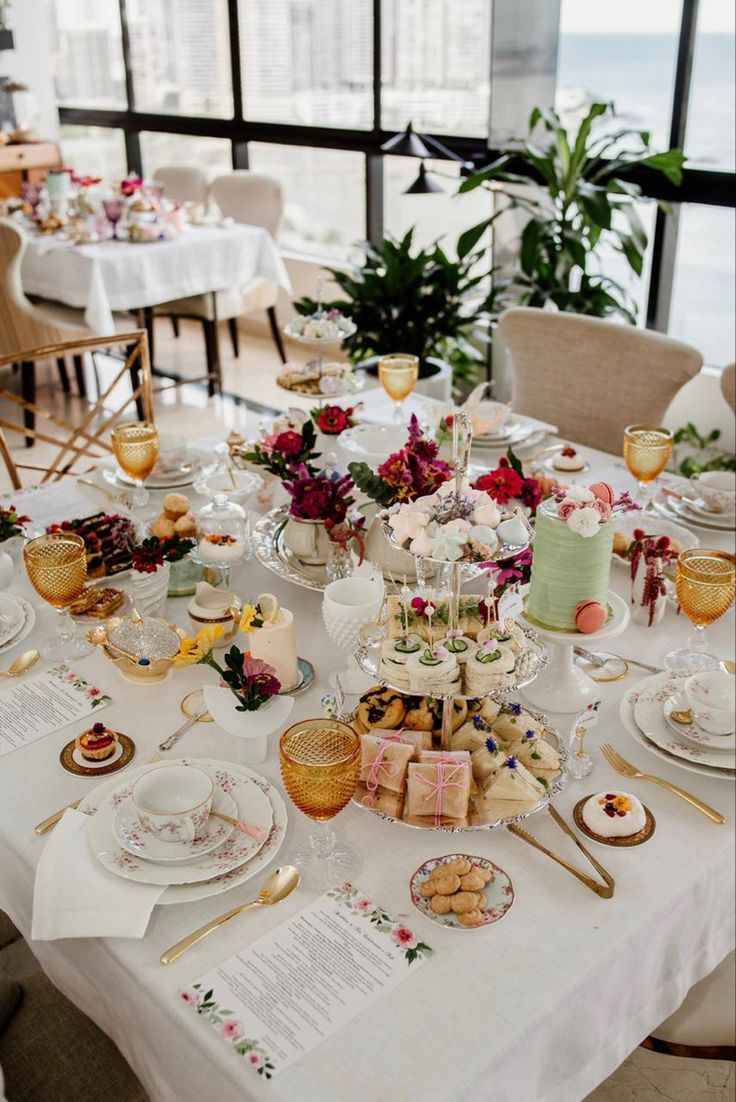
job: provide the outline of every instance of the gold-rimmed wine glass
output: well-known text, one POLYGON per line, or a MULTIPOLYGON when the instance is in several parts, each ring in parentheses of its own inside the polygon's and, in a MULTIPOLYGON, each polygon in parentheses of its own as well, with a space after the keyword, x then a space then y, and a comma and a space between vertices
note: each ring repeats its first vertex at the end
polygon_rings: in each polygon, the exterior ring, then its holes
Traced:
POLYGON ((378 374, 379 380, 385 392, 395 402, 394 423, 403 424, 403 403, 405 398, 412 393, 418 379, 419 367, 419 360, 417 356, 406 353, 392 353, 380 357, 378 367, 378 374))
POLYGON ((142 506, 147 503, 149 496, 143 485, 145 480, 151 473, 159 457, 159 442, 158 431, 154 423, 147 422, 130 422, 114 427, 111 432, 113 452, 121 468, 136 483, 133 498, 134 504, 142 506))
POLYGON ((348 724, 335 720, 321 718, 304 720, 290 726, 281 736, 279 749, 281 773, 286 791, 297 808, 314 821, 315 825, 304 847, 292 856, 291 860, 301 871, 304 882, 309 888, 324 890, 346 880, 352 880, 360 871, 362 862, 359 854, 341 843, 328 823, 350 802, 358 783, 361 763, 361 743, 359 735, 348 724))
POLYGON ((673 436, 669 429, 647 423, 629 425, 624 431, 623 456, 630 473, 638 482, 641 502, 645 510, 650 508, 650 487, 666 467, 671 457, 673 444, 673 436))
POLYGON ((667 669, 684 673, 693 673, 719 668, 719 658, 709 653, 705 629, 723 615, 733 603, 736 592, 736 557, 728 552, 698 547, 682 552, 677 561, 675 584, 679 604, 693 626, 693 631, 686 647, 669 652, 665 657, 664 662, 667 669))
POLYGON ((23 549, 24 561, 30 582, 40 597, 54 607, 58 611, 56 636, 44 643, 40 649, 43 657, 55 661, 82 657, 93 649, 87 641, 77 637, 67 607, 82 594, 87 576, 86 551, 84 540, 74 533, 60 532, 41 536, 28 542, 23 549))

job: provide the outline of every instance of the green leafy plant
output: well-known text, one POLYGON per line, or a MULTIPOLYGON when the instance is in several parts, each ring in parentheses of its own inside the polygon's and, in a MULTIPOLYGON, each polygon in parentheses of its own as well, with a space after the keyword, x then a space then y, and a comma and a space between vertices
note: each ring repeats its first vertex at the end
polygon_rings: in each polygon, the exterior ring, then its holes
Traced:
MULTIPOLYGON (((593 103, 574 134, 567 131, 554 109, 535 108, 530 115, 528 137, 522 142, 507 145, 498 161, 461 183, 460 192, 503 185, 510 208, 521 210, 529 216, 521 236, 517 263, 511 279, 515 302, 540 307, 552 302, 559 310, 598 316, 621 315, 634 323, 638 309, 628 289, 601 271, 599 249, 604 244, 620 253, 638 277, 642 274, 648 239, 636 206, 642 195, 640 187, 627 178, 634 166, 648 166, 679 186, 685 155, 678 149, 654 153, 648 131, 623 129, 595 136, 593 130, 595 120, 614 113, 613 104, 593 103), (543 131, 539 139, 531 136, 539 125, 543 131)), ((458 250, 466 252, 477 246, 494 220, 490 217, 466 231, 459 240, 458 250)))
MULTIPOLYGON (((404 352, 416 355, 420 362, 420 376, 431 374, 430 357, 445 359, 452 365, 455 379, 471 380, 484 356, 469 338, 478 335, 478 324, 489 316, 496 292, 487 282, 491 271, 483 264, 486 248, 475 250, 472 243, 461 249, 458 243, 458 260, 451 259, 437 242, 426 248, 414 248, 413 227, 399 240, 387 236, 379 249, 368 243, 363 243, 364 257, 362 263, 351 270, 330 269, 331 275, 342 291, 343 297, 320 304, 323 310, 336 309, 352 318, 356 326, 356 333, 344 341, 353 362, 389 352, 404 352)), ((299 313, 312 314, 319 308, 315 300, 304 298, 295 304, 299 313)))
POLYGON ((701 434, 693 423, 689 422, 673 433, 673 441, 675 445, 685 445, 695 449, 695 453, 690 453, 676 463, 676 472, 688 478, 707 471, 719 470, 736 471, 736 457, 723 452, 714 454, 713 447, 721 437, 721 431, 717 429, 712 430, 705 436, 701 434))

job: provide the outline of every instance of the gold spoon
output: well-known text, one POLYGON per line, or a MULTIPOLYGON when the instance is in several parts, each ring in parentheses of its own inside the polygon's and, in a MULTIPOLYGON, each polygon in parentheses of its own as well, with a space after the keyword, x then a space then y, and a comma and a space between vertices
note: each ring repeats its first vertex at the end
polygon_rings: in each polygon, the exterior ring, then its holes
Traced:
POLYGON ((721 669, 725 672, 733 675, 736 674, 736 663, 730 660, 720 660, 719 664, 721 669))
POLYGON ((19 676, 26 672, 34 666, 40 657, 39 650, 28 650, 15 658, 7 670, 0 671, 0 677, 14 677, 19 676))
POLYGON ((672 710, 670 713, 670 717, 674 722, 682 724, 691 724, 693 721, 693 715, 692 711, 688 709, 682 710, 672 710))
POLYGON ((162 954, 160 958, 161 965, 169 965, 186 951, 230 919, 255 907, 277 904, 288 896, 300 883, 300 874, 296 866, 286 865, 275 870, 264 882, 257 899, 236 907, 208 923, 184 938, 162 954))

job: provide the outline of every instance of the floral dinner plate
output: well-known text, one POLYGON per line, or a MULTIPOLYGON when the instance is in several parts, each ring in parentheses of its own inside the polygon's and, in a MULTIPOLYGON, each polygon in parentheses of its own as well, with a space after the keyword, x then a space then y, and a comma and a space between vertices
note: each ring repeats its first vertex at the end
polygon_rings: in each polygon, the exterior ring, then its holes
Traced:
POLYGON ((670 675, 658 683, 640 687, 639 697, 634 706, 634 718, 641 731, 646 735, 658 746, 678 758, 712 768, 733 770, 736 765, 736 755, 732 746, 729 751, 717 751, 704 744, 693 744, 683 737, 679 732, 673 731, 664 714, 664 705, 671 696, 680 691, 686 678, 670 675))

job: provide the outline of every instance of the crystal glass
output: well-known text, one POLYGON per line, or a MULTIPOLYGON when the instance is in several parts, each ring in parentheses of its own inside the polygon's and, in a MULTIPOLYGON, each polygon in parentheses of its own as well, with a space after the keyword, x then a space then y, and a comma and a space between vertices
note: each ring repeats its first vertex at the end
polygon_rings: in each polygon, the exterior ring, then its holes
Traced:
POLYGON ((197 525, 199 536, 197 547, 191 552, 195 561, 208 568, 219 570, 223 586, 229 586, 231 567, 252 556, 252 549, 245 510, 227 497, 224 492, 216 492, 212 502, 201 509, 197 516, 197 525))
POLYGON ((41 652, 43 657, 54 661, 79 658, 90 652, 91 646, 84 640, 76 637, 74 626, 68 612, 68 606, 82 594, 87 577, 86 550, 84 541, 80 536, 70 533, 56 533, 41 536, 28 542, 23 549, 26 570, 31 584, 41 598, 53 606, 58 612, 56 636, 42 645, 41 652))
POLYGON ((280 738, 280 768, 285 789, 295 806, 317 824, 304 847, 290 859, 300 869, 305 886, 314 890, 325 890, 347 880, 352 880, 360 871, 362 863, 359 854, 342 844, 328 824, 349 802, 358 784, 361 762, 361 740, 352 727, 337 720, 321 718, 300 721, 287 729, 280 738))
POLYGON ((627 427, 624 433, 623 456, 630 473, 638 480, 641 503, 645 509, 650 507, 650 488, 660 474, 666 467, 672 454, 673 440, 672 434, 668 429, 650 424, 634 424, 627 427))
POLYGON ((117 225, 120 221, 124 210, 124 204, 122 198, 118 198, 107 199, 103 200, 103 209, 106 217, 112 228, 112 233, 113 239, 117 234, 117 225))
POLYGON ((708 652, 705 629, 727 611, 733 603, 736 591, 736 558, 730 553, 702 548, 695 548, 682 552, 678 559, 675 584, 679 604, 693 626, 694 630, 685 648, 672 651, 665 656, 664 663, 667 668, 677 672, 692 673, 719 668, 719 659, 708 652))
POLYGON ((154 424, 147 422, 129 422, 113 428, 111 433, 113 452, 121 468, 135 483, 136 488, 133 497, 134 504, 142 506, 148 502, 149 496, 143 485, 144 481, 150 474, 158 460, 159 452, 158 430, 154 424))
POLYGON ((417 356, 405 353, 393 353, 381 357, 378 366, 378 378, 387 395, 395 401, 394 422, 398 424, 403 424, 403 401, 413 390, 417 382, 419 370, 419 360, 417 356))

